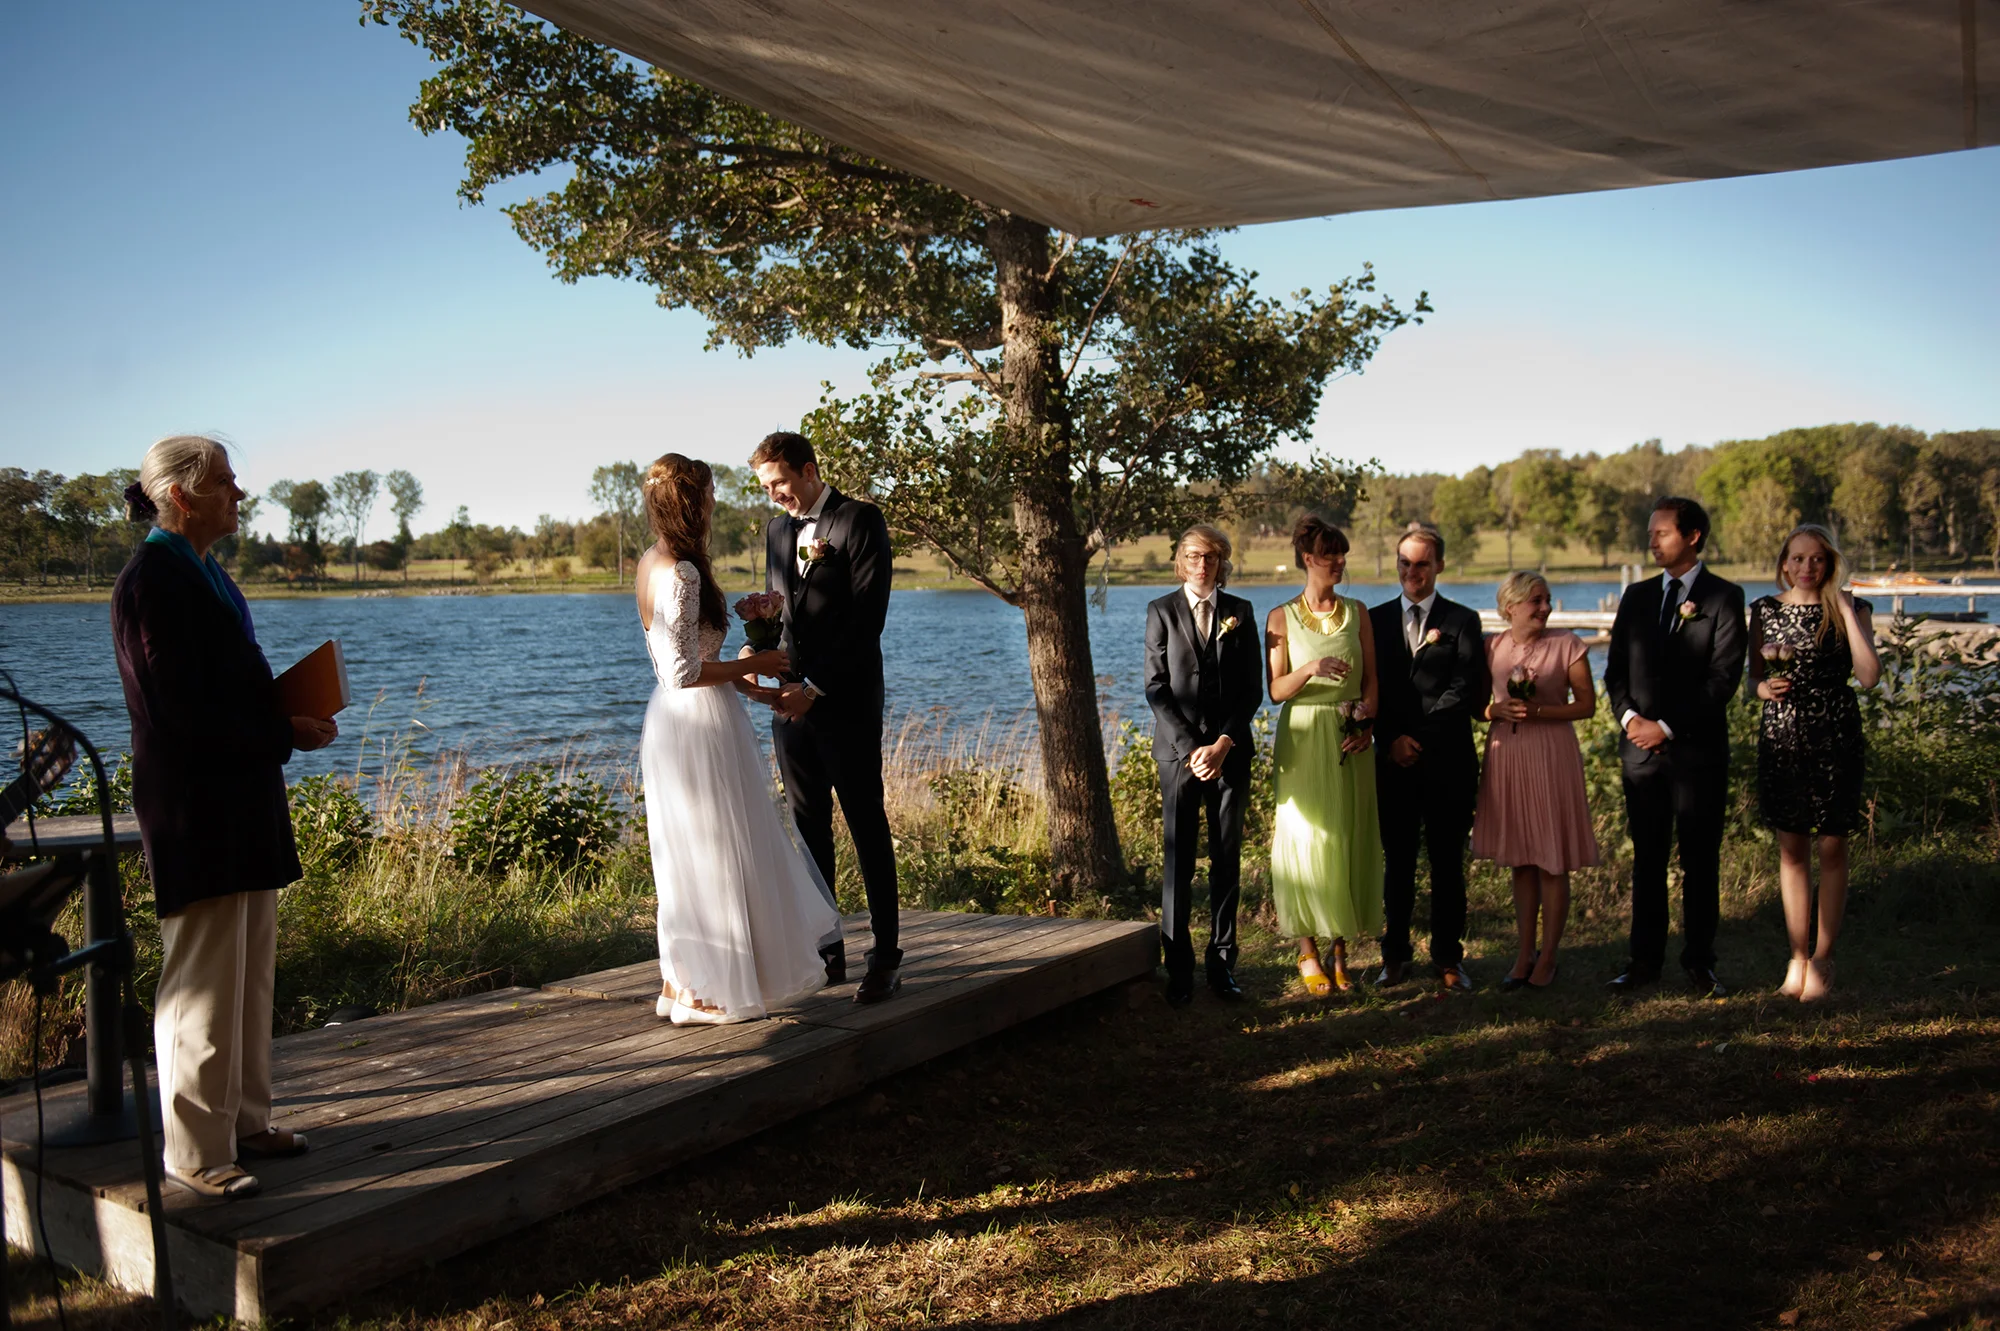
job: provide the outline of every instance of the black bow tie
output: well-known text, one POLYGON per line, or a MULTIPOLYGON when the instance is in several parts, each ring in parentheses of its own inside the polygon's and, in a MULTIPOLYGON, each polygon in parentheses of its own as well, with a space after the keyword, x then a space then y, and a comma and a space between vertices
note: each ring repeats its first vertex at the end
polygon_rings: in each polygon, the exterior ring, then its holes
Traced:
POLYGON ((796 536, 811 519, 805 516, 789 516, 788 520, 792 534, 796 536))

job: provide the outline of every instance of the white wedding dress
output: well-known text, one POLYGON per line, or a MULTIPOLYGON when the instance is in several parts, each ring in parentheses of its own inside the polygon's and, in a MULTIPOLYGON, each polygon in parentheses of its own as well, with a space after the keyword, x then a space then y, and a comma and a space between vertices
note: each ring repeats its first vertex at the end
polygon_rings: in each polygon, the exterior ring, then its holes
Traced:
POLYGON ((771 1006, 824 986, 824 964, 817 950, 822 939, 838 937, 839 916, 811 860, 799 850, 772 791, 768 765, 759 752, 741 697, 731 685, 695 686, 702 662, 719 660, 724 632, 699 623, 699 574, 692 564, 679 561, 655 574, 653 622, 645 634, 658 683, 645 715, 641 755, 644 797, 657 897, 657 930, 663 981, 684 998, 670 1009, 675 1022, 740 1022, 764 1017, 771 1006), (720 1011, 703 1013, 692 1005, 696 1000, 720 1011))

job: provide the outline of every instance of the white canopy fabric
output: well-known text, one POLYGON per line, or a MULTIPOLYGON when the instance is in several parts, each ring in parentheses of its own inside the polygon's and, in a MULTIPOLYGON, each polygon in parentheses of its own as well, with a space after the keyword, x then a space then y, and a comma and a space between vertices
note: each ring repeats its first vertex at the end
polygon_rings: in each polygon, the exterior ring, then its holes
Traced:
POLYGON ((565 27, 968 195, 1085 236, 1159 226, 1225 225, 1376 209, 1544 195, 1770 172, 1944 152, 2000 139, 2000 0, 1129 0, 526 0, 527 8, 565 27))

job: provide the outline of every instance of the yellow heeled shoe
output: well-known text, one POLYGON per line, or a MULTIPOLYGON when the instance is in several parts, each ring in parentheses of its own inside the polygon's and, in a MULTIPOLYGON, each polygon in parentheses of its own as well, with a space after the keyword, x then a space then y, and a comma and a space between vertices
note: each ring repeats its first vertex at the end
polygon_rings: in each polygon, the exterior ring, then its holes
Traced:
POLYGON ((1346 965, 1346 951, 1344 941, 1335 941, 1332 945, 1332 986, 1344 994, 1354 990, 1355 986, 1346 965))
POLYGON ((1322 967, 1318 956, 1302 956, 1298 960, 1299 975, 1309 994, 1316 997, 1326 996, 1331 991, 1332 983, 1322 967))

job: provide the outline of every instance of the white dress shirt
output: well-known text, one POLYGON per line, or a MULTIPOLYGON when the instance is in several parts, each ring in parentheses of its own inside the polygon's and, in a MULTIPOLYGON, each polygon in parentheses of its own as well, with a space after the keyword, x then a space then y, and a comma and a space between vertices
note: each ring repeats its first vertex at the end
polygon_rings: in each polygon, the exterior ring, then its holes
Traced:
POLYGON ((1435 589, 1420 602, 1412 602, 1406 594, 1399 595, 1399 602, 1403 635, 1412 657, 1416 654, 1429 623, 1437 594, 1435 589), (1421 612, 1415 624, 1411 623, 1410 612, 1413 607, 1418 608, 1421 612))
POLYGON ((822 484, 821 491, 813 504, 803 516, 803 520, 794 537, 794 557, 800 572, 804 572, 807 562, 802 555, 802 550, 815 539, 818 522, 831 492, 831 486, 822 484))
MULTIPOLYGON (((1698 578, 1703 567, 1703 562, 1698 559, 1685 574, 1679 576, 1679 592, 1671 602, 1666 599, 1676 578, 1673 574, 1664 571, 1660 576, 1662 585, 1662 606, 1659 613, 1663 619, 1669 611, 1688 598, 1693 582, 1698 578)), ((1627 726, 1632 718, 1640 714, 1628 707, 1620 719, 1621 728, 1627 726)), ((1656 722, 1670 740, 1674 735, 1668 723, 1659 718, 1656 722)))

